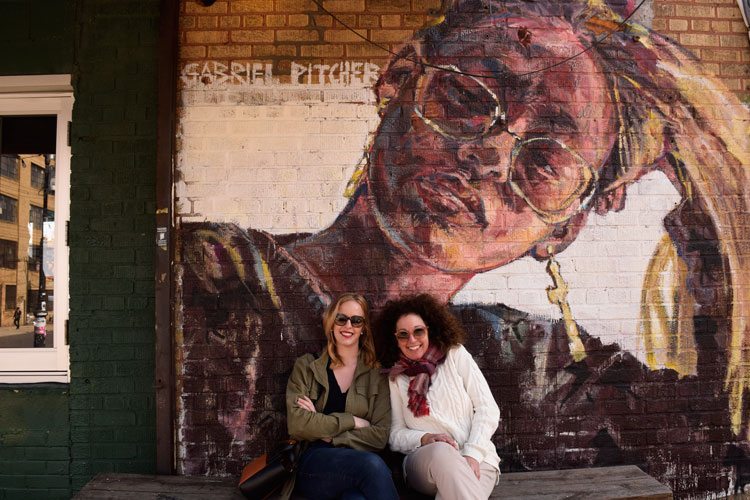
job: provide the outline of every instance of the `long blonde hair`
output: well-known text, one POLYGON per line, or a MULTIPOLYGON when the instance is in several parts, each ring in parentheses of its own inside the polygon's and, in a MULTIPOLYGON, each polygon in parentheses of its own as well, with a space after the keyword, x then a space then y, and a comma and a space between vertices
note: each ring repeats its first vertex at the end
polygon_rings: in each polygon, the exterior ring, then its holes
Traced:
POLYGON ((323 326, 327 342, 327 351, 331 359, 331 367, 341 366, 343 363, 336 349, 336 344, 333 333, 334 320, 339 308, 343 303, 351 301, 355 302, 360 305, 363 311, 364 323, 360 337, 359 342, 360 355, 365 365, 371 368, 377 368, 379 365, 376 357, 370 322, 369 307, 366 299, 361 295, 353 293, 346 293, 339 296, 337 300, 329 305, 323 315, 323 326))

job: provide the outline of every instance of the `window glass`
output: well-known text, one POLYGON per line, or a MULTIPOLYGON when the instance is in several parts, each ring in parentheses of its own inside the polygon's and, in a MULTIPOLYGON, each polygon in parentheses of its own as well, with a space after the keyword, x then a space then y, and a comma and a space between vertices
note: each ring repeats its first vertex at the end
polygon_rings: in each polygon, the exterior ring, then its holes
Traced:
POLYGON ((16 223, 17 221, 17 214, 18 200, 0 193, 0 220, 5 222, 16 223))
POLYGON ((9 179, 18 180, 18 157, 15 155, 0 155, 0 175, 9 179))
POLYGON ((17 285, 5 285, 5 309, 15 311, 16 305, 17 285))
POLYGON ((71 116, 73 101, 69 75, 44 75, 31 77, 0 77, 0 204, 0 292, 4 307, 0 309, 0 382, 69 382, 69 350, 66 344, 65 327, 68 314, 68 250, 65 244, 65 222, 69 217, 69 183, 70 149, 67 143, 67 131, 71 116))

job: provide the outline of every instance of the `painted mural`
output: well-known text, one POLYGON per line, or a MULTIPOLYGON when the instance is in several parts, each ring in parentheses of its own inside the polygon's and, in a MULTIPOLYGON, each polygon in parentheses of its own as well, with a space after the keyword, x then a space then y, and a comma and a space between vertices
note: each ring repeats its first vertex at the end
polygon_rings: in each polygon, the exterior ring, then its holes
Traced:
POLYGON ((471 335, 467 345, 485 374, 503 413, 495 440, 505 471, 635 464, 672 487, 679 498, 726 492, 750 482, 747 391, 750 350, 749 207, 748 183, 750 111, 718 83, 706 76, 699 62, 669 39, 626 18, 635 8, 633 3, 482 1, 451 1, 435 21, 406 41, 384 67, 362 61, 343 61, 336 66, 295 63, 287 81, 281 82, 270 65, 189 64, 182 71, 176 212, 178 228, 178 458, 183 474, 237 474, 244 463, 285 435, 284 389, 295 357, 322 347, 321 313, 333 296, 350 290, 364 294, 376 309, 392 297, 426 290, 450 304, 471 335))

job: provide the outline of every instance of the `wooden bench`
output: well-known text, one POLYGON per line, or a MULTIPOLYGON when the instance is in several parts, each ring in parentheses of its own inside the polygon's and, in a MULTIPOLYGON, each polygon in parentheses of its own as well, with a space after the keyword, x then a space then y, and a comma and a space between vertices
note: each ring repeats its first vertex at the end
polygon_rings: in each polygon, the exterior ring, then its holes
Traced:
MULTIPOLYGON (((654 479, 635 466, 617 466, 612 467, 532 472, 503 474, 491 497, 495 499, 521 499, 558 500, 574 498, 579 499, 651 499, 666 500, 672 498, 671 490, 654 479)), ((197 500, 201 499, 238 500, 243 498, 236 487, 236 478, 220 478, 123 474, 100 474, 87 484, 74 498, 78 500, 117 500, 126 499, 149 500, 197 500)))

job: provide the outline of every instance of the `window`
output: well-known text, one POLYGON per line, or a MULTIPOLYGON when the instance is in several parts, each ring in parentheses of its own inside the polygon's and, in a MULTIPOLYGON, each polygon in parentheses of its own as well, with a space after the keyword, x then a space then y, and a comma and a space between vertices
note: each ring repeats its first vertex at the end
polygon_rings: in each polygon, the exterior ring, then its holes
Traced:
POLYGON ((0 267, 8 269, 16 269, 18 264, 17 253, 18 243, 15 241, 0 239, 0 267))
POLYGON ((29 213, 29 223, 33 225, 33 229, 40 230, 42 226, 43 216, 43 211, 42 207, 38 207, 30 204, 29 213))
POLYGON ((33 244, 29 246, 28 255, 28 270, 34 272, 38 272, 41 268, 41 261, 42 257, 41 246, 33 244))
POLYGON ((7 222, 13 223, 17 222, 18 205, 18 201, 16 199, 0 194, 0 220, 7 222))
POLYGON ((6 310, 20 307, 23 312, 34 314, 46 304, 46 329, 48 333, 43 347, 33 347, 33 335, 11 336, 23 338, 21 345, 0 344, 0 383, 69 382, 69 349, 66 344, 65 329, 69 309, 68 275, 69 252, 65 244, 65 224, 69 220, 70 164, 70 149, 67 143, 67 130, 72 114, 73 98, 69 75, 40 75, 36 76, 0 76, 0 158, 11 157, 16 159, 15 167, 6 159, 0 167, 0 178, 6 179, 13 175, 16 182, 0 182, 0 276, 6 310), (40 287, 47 293, 45 304, 39 304, 40 287), (47 172, 50 180, 44 183, 47 172))
POLYGON ((19 179, 18 178, 18 163, 19 163, 17 155, 0 155, 0 175, 7 178, 15 180, 19 179))
POLYGON ((5 310, 14 310, 16 306, 17 294, 17 285, 6 285, 5 290, 5 310))
POLYGON ((38 189, 42 189, 44 185, 44 168, 32 162, 31 167, 31 187, 38 189))

